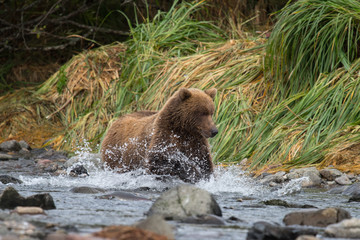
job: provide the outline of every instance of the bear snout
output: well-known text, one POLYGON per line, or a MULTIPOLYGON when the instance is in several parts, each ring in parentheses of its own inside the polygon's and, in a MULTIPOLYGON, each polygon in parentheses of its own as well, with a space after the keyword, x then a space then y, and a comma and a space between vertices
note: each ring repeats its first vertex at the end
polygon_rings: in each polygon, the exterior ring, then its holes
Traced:
POLYGON ((218 133, 218 129, 217 128, 213 128, 212 130, 211 128, 211 138, 216 136, 218 133))

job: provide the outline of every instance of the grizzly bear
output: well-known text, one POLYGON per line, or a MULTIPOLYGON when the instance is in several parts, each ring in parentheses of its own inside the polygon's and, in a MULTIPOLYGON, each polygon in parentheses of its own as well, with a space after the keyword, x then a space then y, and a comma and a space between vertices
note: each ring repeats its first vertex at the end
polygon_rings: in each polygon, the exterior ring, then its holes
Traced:
POLYGON ((207 138, 213 137, 219 132, 211 117, 214 113, 214 98, 217 91, 215 88, 204 91, 192 88, 181 88, 167 101, 161 110, 157 112, 151 111, 142 111, 122 116, 113 123, 109 129, 103 141, 101 149, 102 158, 106 162, 108 166, 121 172, 124 172, 142 168, 146 169, 149 173, 160 175, 168 175, 177 177, 186 182, 196 182, 203 178, 208 178, 213 171, 213 165, 209 145, 207 138))

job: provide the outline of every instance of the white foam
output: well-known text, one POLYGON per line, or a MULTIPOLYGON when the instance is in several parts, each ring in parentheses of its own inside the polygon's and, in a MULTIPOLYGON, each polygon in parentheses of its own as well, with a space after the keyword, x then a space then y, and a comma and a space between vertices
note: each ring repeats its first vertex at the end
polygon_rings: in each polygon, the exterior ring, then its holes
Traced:
MULTIPOLYGON (((145 187, 158 190, 172 187, 184 182, 179 180, 175 180, 164 182, 157 179, 157 176, 147 174, 143 168, 132 172, 120 173, 109 169, 104 166, 101 161, 101 157, 97 154, 91 153, 92 151, 85 141, 84 146, 75 151, 76 155, 67 167, 67 173, 59 176, 22 176, 18 177, 24 182, 23 185, 36 185, 50 187, 72 187, 85 186, 98 187, 106 189, 121 189, 130 190, 145 187), (81 178, 79 177, 71 177, 69 174, 72 168, 81 164, 88 170, 89 176, 81 178)), ((262 196, 270 194, 270 188, 260 184, 250 177, 249 178, 239 166, 231 166, 229 167, 217 167, 213 175, 209 180, 202 180, 194 185, 215 194, 228 193, 238 193, 247 196, 262 196)), ((303 179, 293 180, 286 184, 274 193, 278 195, 287 195, 299 191, 303 179)))

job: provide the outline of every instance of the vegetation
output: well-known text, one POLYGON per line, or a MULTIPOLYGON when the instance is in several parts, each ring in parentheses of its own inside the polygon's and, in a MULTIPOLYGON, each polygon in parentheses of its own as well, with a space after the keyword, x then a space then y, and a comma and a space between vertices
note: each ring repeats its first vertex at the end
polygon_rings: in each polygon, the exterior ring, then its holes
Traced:
POLYGON ((92 51, 86 51, 74 57, 64 65, 47 81, 38 88, 20 90, 0 98, 0 134, 6 138, 24 137, 29 125, 41 127, 52 130, 52 143, 58 148, 70 150, 84 139, 90 141, 96 150, 108 125, 119 115, 139 109, 159 109, 173 92, 180 87, 217 88, 218 94, 215 100, 216 108, 215 118, 220 132, 211 142, 216 163, 230 164, 237 163, 246 158, 248 166, 254 170, 272 169, 276 170, 307 165, 325 166, 330 164, 347 169, 350 163, 353 171, 360 171, 360 111, 358 107, 360 103, 359 8, 351 5, 354 1, 330 0, 326 1, 301 0, 287 6, 279 14, 279 19, 269 40, 241 31, 241 27, 236 26, 230 31, 235 39, 229 39, 220 29, 209 22, 194 20, 193 16, 200 4, 183 3, 166 13, 159 12, 152 21, 148 18, 131 28, 129 41, 104 46, 92 51))

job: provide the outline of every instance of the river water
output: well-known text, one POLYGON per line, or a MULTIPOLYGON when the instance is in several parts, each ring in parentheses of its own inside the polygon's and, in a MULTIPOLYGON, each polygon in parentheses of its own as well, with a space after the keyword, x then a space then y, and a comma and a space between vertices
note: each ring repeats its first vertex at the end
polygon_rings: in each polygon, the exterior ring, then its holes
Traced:
MULTIPOLYGON (((46 215, 36 216, 37 220, 42 222, 59 224, 66 227, 70 231, 76 231, 85 234, 100 230, 103 226, 114 225, 130 225, 146 217, 145 214, 163 191, 182 183, 181 181, 164 182, 157 180, 153 176, 145 175, 141 171, 121 174, 98 166, 92 162, 86 161, 90 153, 86 151, 78 152, 79 161, 89 170, 89 177, 75 178, 67 175, 55 176, 44 174, 40 175, 25 171, 17 172, 10 172, 2 169, 1 174, 5 173, 21 179, 24 183, 14 185, 21 195, 28 196, 38 193, 49 192, 55 201, 56 209, 46 211, 46 215), (92 194, 71 193, 72 188, 81 186, 103 188, 109 193, 116 191, 123 191, 135 194, 150 199, 150 201, 139 200, 103 199, 98 197, 106 193, 92 194)), ((226 222, 226 226, 216 226, 189 224, 174 222, 170 222, 175 228, 176 239, 246 239, 247 231, 255 222, 260 221, 276 222, 282 224, 282 220, 287 213, 300 210, 293 208, 287 208, 279 206, 266 206, 262 201, 272 199, 281 199, 291 203, 312 205, 318 208, 339 207, 348 210, 353 217, 360 218, 360 205, 356 202, 347 203, 349 196, 329 194, 324 190, 305 190, 300 187, 300 179, 290 182, 275 190, 269 187, 265 187, 246 175, 238 166, 225 168, 217 168, 214 175, 210 180, 198 182, 196 186, 206 190, 213 194, 222 210, 223 218, 226 222), (229 220, 232 216, 239 220, 229 220)), ((0 191, 7 186, 0 184, 0 191)))

